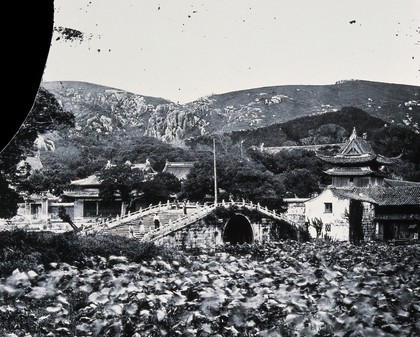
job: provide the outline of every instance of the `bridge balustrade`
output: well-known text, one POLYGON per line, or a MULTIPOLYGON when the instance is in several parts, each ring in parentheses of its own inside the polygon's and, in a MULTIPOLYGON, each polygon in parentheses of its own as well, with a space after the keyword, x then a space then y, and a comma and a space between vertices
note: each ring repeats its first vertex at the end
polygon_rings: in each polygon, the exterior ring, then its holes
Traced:
MULTIPOLYGON (((208 205, 202 205, 195 203, 196 211, 185 216, 179 215, 178 219, 174 220, 169 220, 169 224, 162 224, 162 226, 156 229, 153 229, 145 233, 142 239, 145 241, 150 240, 154 241, 170 233, 183 228, 203 218, 218 207, 222 207, 227 208, 233 205, 238 205, 250 210, 257 210, 263 214, 273 218, 290 222, 283 213, 278 213, 274 210, 269 210, 267 206, 261 207, 260 203, 255 204, 251 201, 247 203, 244 199, 240 202, 230 201, 229 202, 223 200, 219 203, 208 205)), ((106 228, 108 230, 121 225, 127 222, 132 221, 141 216, 145 216, 156 213, 164 209, 168 210, 173 209, 178 204, 172 203, 168 200, 165 204, 160 203, 156 205, 151 205, 144 209, 141 208, 137 211, 129 213, 111 220, 105 223, 95 224, 83 228, 92 232, 100 232, 106 228)), ((191 205, 189 201, 187 205, 191 205)), ((297 224, 293 223, 293 225, 297 226, 297 224)))

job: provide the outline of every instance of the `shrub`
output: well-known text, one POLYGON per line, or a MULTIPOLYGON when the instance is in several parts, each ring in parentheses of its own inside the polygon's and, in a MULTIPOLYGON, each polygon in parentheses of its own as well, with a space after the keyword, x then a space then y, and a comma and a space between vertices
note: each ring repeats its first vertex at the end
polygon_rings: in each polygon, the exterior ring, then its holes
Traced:
POLYGON ((112 255, 121 256, 125 256, 129 260, 135 262, 151 259, 157 256, 167 259, 173 257, 173 253, 166 248, 157 246, 152 243, 142 243, 134 240, 119 236, 98 236, 86 237, 73 234, 60 234, 43 232, 39 233, 33 232, 28 232, 20 230, 4 231, 0 233, 0 277, 4 277, 11 274, 13 270, 18 269, 22 271, 33 269, 37 266, 41 264, 45 266, 53 262, 63 262, 70 263, 77 262, 78 264, 86 262, 88 257, 95 256, 101 256, 107 258, 112 255))

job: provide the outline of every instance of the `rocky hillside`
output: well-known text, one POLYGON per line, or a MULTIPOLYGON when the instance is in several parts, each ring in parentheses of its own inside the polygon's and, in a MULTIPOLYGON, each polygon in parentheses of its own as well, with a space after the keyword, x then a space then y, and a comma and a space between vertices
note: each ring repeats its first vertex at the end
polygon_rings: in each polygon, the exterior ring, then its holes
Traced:
POLYGON ((413 86, 354 80, 340 82, 333 85, 292 85, 257 88, 204 97, 183 105, 160 98, 143 96, 113 88, 88 83, 67 81, 42 83, 43 87, 55 95, 65 109, 74 113, 76 117, 76 132, 90 132, 107 133, 136 132, 141 135, 150 136, 175 144, 181 143, 188 138, 215 133, 224 133, 258 128, 295 119, 299 117, 316 115, 339 110, 345 106, 352 106, 363 110, 374 116, 389 122, 408 125, 417 130, 420 119, 420 86, 413 86))

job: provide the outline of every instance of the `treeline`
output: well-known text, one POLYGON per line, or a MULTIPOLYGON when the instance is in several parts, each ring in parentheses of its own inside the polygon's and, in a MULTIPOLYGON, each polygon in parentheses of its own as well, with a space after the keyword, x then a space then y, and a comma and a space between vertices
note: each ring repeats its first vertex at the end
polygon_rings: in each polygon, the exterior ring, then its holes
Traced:
POLYGON ((382 128, 386 122, 381 119, 372 116, 360 109, 353 107, 344 107, 340 110, 335 112, 330 112, 319 115, 302 117, 288 121, 283 123, 275 124, 257 129, 253 129, 233 132, 229 135, 233 142, 238 142, 242 140, 248 145, 258 145, 262 143, 267 146, 304 145, 303 142, 306 140, 313 144, 331 143, 336 141, 341 142, 343 137, 347 137, 352 131, 355 126, 359 134, 367 133, 368 135, 378 128, 382 128))

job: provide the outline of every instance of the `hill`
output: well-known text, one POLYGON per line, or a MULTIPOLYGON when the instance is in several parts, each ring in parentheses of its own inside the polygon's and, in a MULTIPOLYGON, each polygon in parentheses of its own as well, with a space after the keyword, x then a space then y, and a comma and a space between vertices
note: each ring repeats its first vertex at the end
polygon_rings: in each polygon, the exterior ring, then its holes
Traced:
POLYGON ((179 104, 160 98, 143 96, 117 89, 84 82, 42 82, 42 86, 53 94, 61 103, 65 109, 74 113, 76 117, 76 133, 93 132, 117 134, 134 132, 141 135, 154 137, 173 144, 182 144, 186 139, 204 135, 229 133, 264 127, 278 123, 283 123, 300 117, 320 115, 337 111, 346 106, 356 107, 389 123, 407 125, 416 129, 420 120, 420 86, 415 86, 354 80, 328 85, 285 85, 250 89, 203 97, 187 104, 179 104))
POLYGON ((342 142, 344 138, 351 134, 353 128, 356 127, 359 134, 365 133, 370 134, 388 123, 382 119, 373 116, 362 110, 351 107, 345 107, 338 111, 325 113, 320 115, 300 117, 283 123, 278 123, 264 127, 239 131, 235 131, 230 134, 232 141, 236 143, 242 140, 246 146, 258 145, 264 143, 265 146, 304 145, 309 145, 335 143, 342 142))

